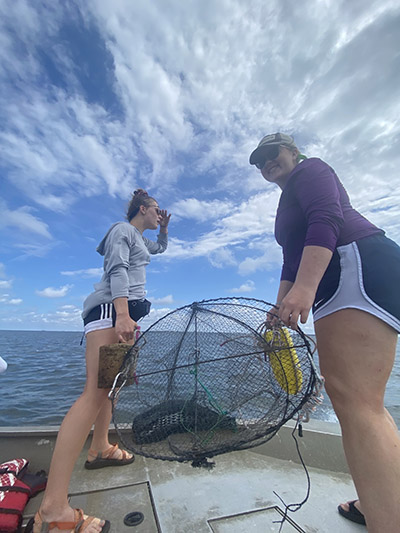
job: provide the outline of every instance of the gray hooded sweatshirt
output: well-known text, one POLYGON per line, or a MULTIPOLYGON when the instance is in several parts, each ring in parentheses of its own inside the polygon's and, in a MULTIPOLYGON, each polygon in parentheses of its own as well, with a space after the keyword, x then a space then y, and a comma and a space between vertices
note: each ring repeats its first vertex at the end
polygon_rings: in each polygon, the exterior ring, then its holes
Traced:
POLYGON ((168 234, 160 233, 157 238, 157 243, 144 237, 136 227, 127 222, 118 222, 113 224, 97 248, 97 252, 104 257, 104 273, 100 282, 94 285, 95 291, 88 296, 84 302, 83 307, 82 318, 85 318, 92 309, 100 304, 112 302, 115 298, 124 297, 130 300, 144 299, 146 294, 145 288, 146 278, 145 267, 150 263, 150 254, 162 253, 166 250, 168 242, 168 234))

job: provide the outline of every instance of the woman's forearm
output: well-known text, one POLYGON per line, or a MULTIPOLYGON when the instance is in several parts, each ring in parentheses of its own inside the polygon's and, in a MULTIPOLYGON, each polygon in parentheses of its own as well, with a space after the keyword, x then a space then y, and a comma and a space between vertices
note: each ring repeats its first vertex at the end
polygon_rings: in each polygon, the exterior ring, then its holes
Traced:
POLYGON ((293 285, 293 282, 286 280, 281 280, 278 292, 276 299, 276 305, 279 306, 283 299, 289 291, 293 285))
POLYGON ((113 304, 115 308, 116 314, 118 316, 120 316, 129 315, 128 302, 128 298, 124 297, 118 297, 113 300, 113 304))
POLYGON ((328 248, 317 246, 305 246, 303 250, 302 258, 300 263, 295 282, 295 284, 303 287, 310 291, 316 292, 319 284, 328 266, 333 254, 328 248))
POLYGON ((126 342, 130 343, 134 337, 134 332, 138 324, 130 317, 128 303, 128 299, 125 297, 118 297, 113 300, 114 305, 116 313, 115 331, 118 337, 118 342, 126 342))
POLYGON ((285 324, 295 329, 297 326, 299 318, 303 324, 306 323, 309 313, 313 304, 318 286, 333 255, 329 249, 318 246, 305 246, 303 252, 302 257, 295 282, 281 302, 279 310, 279 316, 285 324))

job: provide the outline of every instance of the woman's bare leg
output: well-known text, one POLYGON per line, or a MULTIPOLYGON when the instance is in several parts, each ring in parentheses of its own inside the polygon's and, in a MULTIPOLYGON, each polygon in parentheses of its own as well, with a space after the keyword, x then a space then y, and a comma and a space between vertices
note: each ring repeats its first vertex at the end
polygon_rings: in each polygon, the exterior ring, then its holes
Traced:
MULTIPOLYGON (((392 416, 387 410, 388 409, 384 408, 385 414, 389 421, 393 426, 396 432, 398 432, 398 429, 396 424, 392 416)), ((344 510, 349 511, 349 501, 348 501, 340 504, 340 505, 344 510)), ((361 512, 363 512, 362 507, 359 501, 359 500, 353 505, 361 512)))
MULTIPOLYGON (((104 402, 109 402, 107 396, 108 390, 97 388, 97 382, 99 355, 100 346, 117 342, 114 329, 111 328, 88 333, 86 339, 86 360, 87 378, 84 391, 68 412, 61 425, 51 463, 47 485, 40 509, 41 518, 46 522, 57 521, 73 521, 75 515, 68 502, 68 489, 72 471, 86 440, 92 426, 104 402)), ((95 524, 87 529, 87 533, 101 531, 101 527, 95 524)), ((57 533, 59 529, 53 529, 52 533, 57 533)))
MULTIPOLYGON (((95 421, 94 429, 90 449, 99 452, 104 452, 110 448, 111 444, 109 441, 109 428, 112 417, 112 406, 111 401, 107 399, 103 403, 95 421)), ((117 449, 112 456, 112 457, 120 460, 123 456, 122 450, 117 449)), ((127 458, 133 457, 131 453, 125 452, 127 458)), ((88 456, 88 462, 95 458, 91 455, 88 456)))
POLYGON ((112 416, 112 408, 111 401, 109 400, 104 402, 99 412, 95 421, 94 429, 90 448, 98 452, 102 452, 108 449, 110 445, 108 437, 109 427, 111 422, 112 416))
POLYGON ((392 418, 384 407, 384 396, 386 384, 393 366, 397 340, 397 333, 382 321, 371 315, 355 309, 344 309, 317 321, 315 327, 321 372, 325 378, 325 386, 341 425, 344 448, 347 460, 367 523, 369 533, 395 533, 399 532, 400 516, 400 438, 392 418))
MULTIPOLYGON (((107 398, 103 403, 99 411, 94 424, 94 429, 90 449, 96 451, 97 453, 104 452, 110 448, 111 444, 109 441, 109 429, 112 417, 112 406, 111 401, 107 398)), ((117 459, 123 458, 122 450, 117 449, 112 456, 117 459)), ((131 453, 125 452, 127 458, 133 457, 131 453)), ((94 460, 94 456, 88 456, 88 461, 94 460)), ((134 340, 126 342, 128 344, 133 344, 134 340)))

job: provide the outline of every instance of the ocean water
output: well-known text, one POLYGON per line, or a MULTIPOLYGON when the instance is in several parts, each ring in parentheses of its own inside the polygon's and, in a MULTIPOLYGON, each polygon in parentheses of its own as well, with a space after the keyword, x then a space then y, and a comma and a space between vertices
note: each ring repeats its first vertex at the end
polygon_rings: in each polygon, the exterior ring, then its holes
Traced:
MULTIPOLYGON (((78 332, 16 331, 0 331, 0 354, 8 363, 8 370, 0 376, 0 427, 21 426, 54 425, 60 424, 71 405, 83 390, 85 379, 85 346, 80 344, 82 334, 78 332)), ((398 344, 396 362, 387 389, 385 400, 386 406, 400 428, 400 344, 398 344)), ((313 415, 313 419, 338 422, 326 393, 324 393, 324 400, 313 415)))

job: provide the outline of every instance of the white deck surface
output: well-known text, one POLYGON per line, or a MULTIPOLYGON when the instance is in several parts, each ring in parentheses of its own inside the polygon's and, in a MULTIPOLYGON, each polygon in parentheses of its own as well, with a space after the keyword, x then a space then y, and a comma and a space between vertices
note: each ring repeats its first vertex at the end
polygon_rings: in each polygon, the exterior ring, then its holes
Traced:
MULTIPOLYGON (((83 468, 84 456, 82 456, 75 469, 70 488, 72 505, 84 508, 85 512, 110 520, 112 533, 244 533, 253 532, 258 533, 279 532, 279 524, 274 522, 281 519, 284 506, 273 492, 276 491, 286 503, 297 503, 304 499, 307 489, 307 480, 303 467, 290 461, 274 458, 259 454, 256 448, 251 451, 236 452, 215 457, 216 465, 212 471, 194 468, 189 464, 181 464, 148 459, 138 456, 133 464, 125 467, 110 467, 99 470, 88 471, 83 468), (122 521, 126 513, 137 511, 144 513, 144 520, 139 526, 127 527, 122 521)), ((311 480, 311 490, 309 499, 299 511, 289 514, 291 522, 286 522, 282 529, 283 533, 298 531, 309 533, 353 533, 366 531, 365 527, 350 522, 339 515, 336 509, 338 503, 350 499, 355 495, 350 475, 308 467, 311 480)), ((37 495, 26 507, 24 524, 39 505, 41 496, 37 495)))

